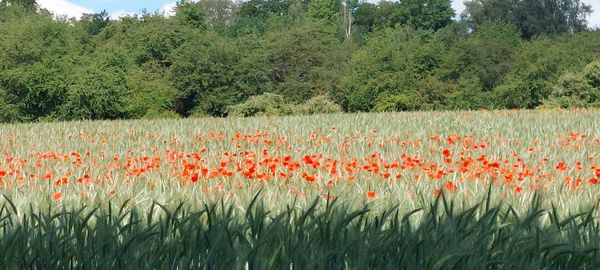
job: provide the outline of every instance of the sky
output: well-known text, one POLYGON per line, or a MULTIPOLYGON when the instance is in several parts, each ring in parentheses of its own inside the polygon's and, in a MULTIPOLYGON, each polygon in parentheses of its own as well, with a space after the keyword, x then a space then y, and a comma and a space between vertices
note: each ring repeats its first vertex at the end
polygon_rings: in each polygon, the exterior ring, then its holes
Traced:
MULTIPOLYGON (((151 0, 133 1, 111 0, 37 0, 38 4, 42 7, 51 11, 58 15, 65 15, 78 18, 83 13, 89 13, 98 12, 105 10, 110 14, 111 18, 118 18, 125 15, 139 13, 144 9, 150 12, 158 11, 161 12, 172 13, 172 9, 175 5, 175 0, 151 0)), ((582 2, 592 5, 593 13, 588 20, 590 26, 600 28, 600 0, 582 0, 582 2)), ((463 0, 453 0, 453 7, 459 15, 464 9, 463 0)))

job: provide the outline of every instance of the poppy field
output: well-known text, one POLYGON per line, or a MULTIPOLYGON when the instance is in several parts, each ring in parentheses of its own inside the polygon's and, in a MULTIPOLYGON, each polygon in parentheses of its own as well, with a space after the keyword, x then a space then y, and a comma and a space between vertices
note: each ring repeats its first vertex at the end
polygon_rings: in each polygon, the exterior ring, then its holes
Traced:
POLYGON ((48 265, 59 269, 116 268, 207 269, 321 269, 412 268, 443 269, 455 267, 502 269, 518 267, 594 268, 600 246, 600 231, 597 208, 600 192, 600 111, 481 111, 477 112, 428 112, 288 117, 44 123, 0 126, 0 250, 0 264, 9 268, 38 268, 48 265))

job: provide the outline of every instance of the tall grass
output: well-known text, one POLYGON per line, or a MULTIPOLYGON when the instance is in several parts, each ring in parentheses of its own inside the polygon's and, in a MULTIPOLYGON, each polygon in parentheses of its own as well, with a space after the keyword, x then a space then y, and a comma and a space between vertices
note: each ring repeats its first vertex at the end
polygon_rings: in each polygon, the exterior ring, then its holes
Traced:
POLYGON ((316 198, 309 208, 300 209, 292 202, 277 212, 266 211, 258 193, 251 202, 243 208, 222 201, 205 205, 198 209, 189 207, 184 202, 171 208, 155 203, 148 209, 102 204, 94 208, 83 207, 76 209, 53 207, 18 212, 11 201, 6 198, 0 207, 0 265, 4 269, 596 269, 600 259, 600 226, 595 208, 568 215, 559 215, 556 208, 543 209, 538 195, 526 207, 526 214, 519 215, 510 204, 489 205, 489 200, 477 203, 471 208, 459 210, 452 201, 443 196, 431 201, 426 207, 413 210, 402 216, 398 208, 375 211, 366 206, 358 211, 334 200, 323 202, 316 198))

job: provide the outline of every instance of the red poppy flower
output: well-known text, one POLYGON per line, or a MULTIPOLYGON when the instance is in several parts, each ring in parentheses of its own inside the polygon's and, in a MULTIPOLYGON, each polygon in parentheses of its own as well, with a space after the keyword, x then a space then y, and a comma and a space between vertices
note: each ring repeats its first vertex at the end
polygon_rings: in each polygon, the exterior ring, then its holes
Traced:
POLYGON ((560 171, 564 171, 568 169, 567 165, 563 162, 559 162, 556 166, 555 168, 560 171))
POLYGON ((515 188, 515 192, 518 194, 520 194, 522 192, 523 188, 519 186, 516 186, 515 188))
POLYGON ((198 172, 197 174, 196 172, 193 176, 192 174, 191 181, 195 183, 198 182, 199 176, 198 172))
POLYGON ((447 182, 444 186, 444 188, 450 192, 455 192, 457 190, 457 186, 453 183, 449 181, 450 182, 447 182))

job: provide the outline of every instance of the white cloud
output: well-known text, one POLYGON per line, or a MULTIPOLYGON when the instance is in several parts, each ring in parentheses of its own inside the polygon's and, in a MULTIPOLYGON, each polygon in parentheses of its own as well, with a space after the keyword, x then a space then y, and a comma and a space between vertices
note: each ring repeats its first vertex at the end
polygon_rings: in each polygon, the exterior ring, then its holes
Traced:
POLYGON ((110 19, 115 20, 117 20, 123 17, 134 16, 137 14, 137 13, 124 10, 117 10, 119 11, 115 11, 110 14, 110 19))
POLYGON ((456 18, 460 18, 461 13, 464 11, 465 7, 463 3, 464 3, 464 0, 453 0, 452 5, 452 7, 455 11, 456 18))
POLYGON ((584 0, 583 2, 587 4, 592 6, 593 13, 592 13, 590 17, 588 17, 588 25, 591 27, 600 28, 600 1, 596 0, 584 0))
POLYGON ((600 28, 600 14, 597 14, 597 15, 590 18, 588 18, 588 23, 589 27, 594 28, 600 28))
MULTIPOLYGON (((177 3, 175 2, 171 2, 162 6, 158 11, 159 14, 161 14, 166 17, 174 16, 175 14, 175 10, 177 3)), ((139 13, 133 12, 122 10, 112 12, 110 18, 114 20, 118 19, 122 17, 129 16, 138 15, 142 13, 139 13)), ((193 0, 191 1, 195 2, 197 1, 193 0)))
POLYGON ((38 0, 37 2, 40 7, 46 9, 50 11, 57 16, 65 15, 70 18, 74 17, 79 19, 83 13, 93 13, 93 10, 70 2, 65 0, 38 0))
POLYGON ((160 8, 159 11, 161 13, 168 17, 171 16, 175 15, 175 12, 176 2, 173 2, 169 3, 160 8))

